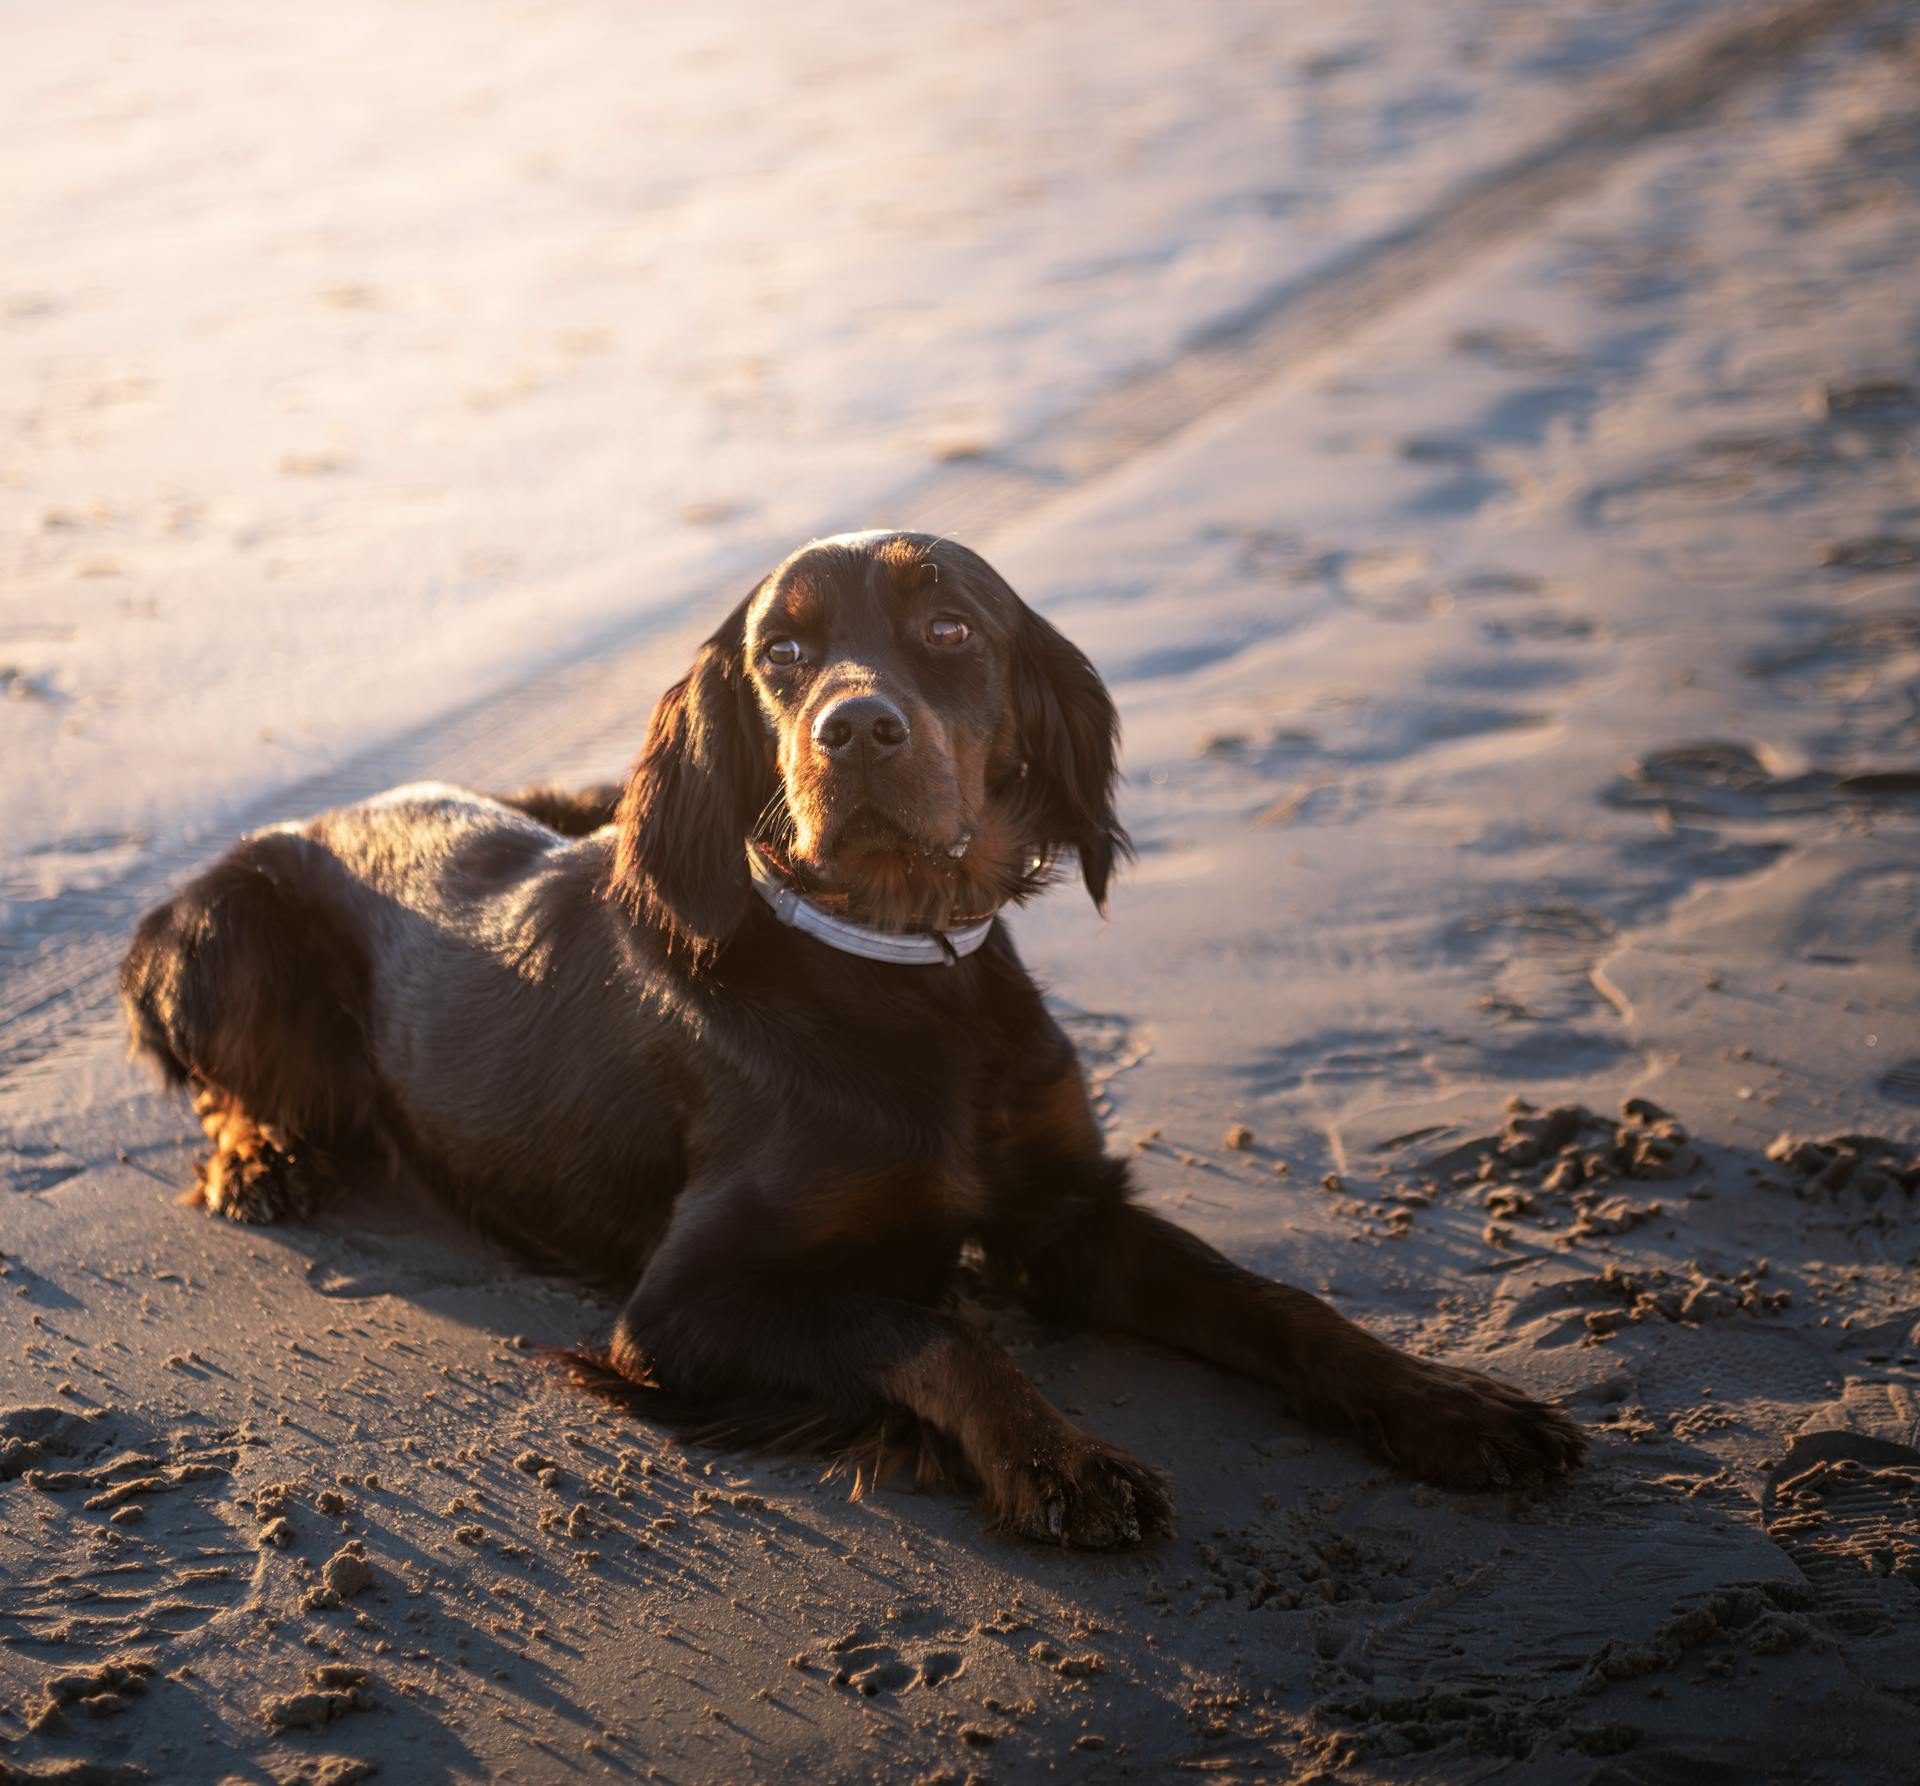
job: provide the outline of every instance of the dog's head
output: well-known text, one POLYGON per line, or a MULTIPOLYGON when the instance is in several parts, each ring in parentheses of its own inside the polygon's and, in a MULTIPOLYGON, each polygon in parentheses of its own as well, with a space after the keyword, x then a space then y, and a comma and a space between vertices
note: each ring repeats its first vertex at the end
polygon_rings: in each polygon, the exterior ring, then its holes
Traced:
POLYGON ((1113 812, 1117 723, 1112 702, 1090 662, 971 550, 925 534, 882 532, 839 536, 802 547, 766 577, 703 646, 689 674, 661 698, 619 808, 613 892, 694 957, 709 954, 744 922, 752 895, 745 850, 751 839, 804 888, 861 922, 892 930, 943 929, 1029 896, 1058 852, 1072 849, 1095 905, 1103 905, 1113 864, 1130 850, 1113 812))

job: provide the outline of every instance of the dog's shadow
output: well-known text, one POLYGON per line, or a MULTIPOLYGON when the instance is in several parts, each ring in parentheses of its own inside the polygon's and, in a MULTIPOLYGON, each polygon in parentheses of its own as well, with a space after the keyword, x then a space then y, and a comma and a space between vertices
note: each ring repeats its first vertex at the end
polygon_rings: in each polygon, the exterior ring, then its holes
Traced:
MULTIPOLYGON (((256 1249, 263 1242, 305 1262, 297 1268, 316 1297, 332 1304, 369 1304, 389 1299, 469 1330, 523 1364, 527 1391, 543 1387, 600 1407, 565 1364, 569 1351, 605 1340, 625 1287, 590 1280, 472 1226, 396 1164, 364 1167, 321 1209, 301 1220, 265 1225, 231 1223, 182 1206, 180 1221, 209 1221, 256 1249)), ((1180 1477, 1188 1475, 1191 1409, 1204 1400, 1223 1449, 1241 1455, 1254 1439, 1267 1457, 1302 1458, 1319 1446, 1339 1454, 1346 1472, 1370 1467, 1358 1451, 1289 1419, 1270 1391, 1143 1341, 1119 1335, 1069 1332, 1050 1327, 994 1285, 970 1252, 957 1267, 942 1306, 990 1334, 1068 1417, 1180 1477)), ((676 1429, 633 1411, 635 1436, 680 1449, 698 1469, 709 1459, 759 1462, 832 1478, 853 1498, 873 1488, 890 1497, 913 1489, 912 1472, 886 1466, 875 1479, 863 1454, 804 1449, 752 1451, 682 1439, 676 1429)), ((971 1508, 971 1490, 935 1479, 925 1499, 971 1508)), ((995 1546, 1014 1555, 1046 1556, 1048 1548, 1009 1541, 995 1546)), ((190 1150, 182 1149, 176 1164, 181 1183, 191 1180, 190 1150)), ((316 1325, 333 1318, 316 1308, 316 1325)))

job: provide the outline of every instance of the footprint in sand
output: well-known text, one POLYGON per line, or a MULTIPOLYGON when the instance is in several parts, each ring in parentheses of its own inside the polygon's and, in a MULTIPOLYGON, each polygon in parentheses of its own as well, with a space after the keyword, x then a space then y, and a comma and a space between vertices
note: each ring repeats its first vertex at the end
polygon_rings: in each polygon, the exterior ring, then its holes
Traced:
POLYGON ((1394 1087, 1427 1087, 1437 1076, 1418 1041, 1408 1034, 1383 1031, 1331 1030, 1260 1053, 1249 1067, 1247 1076, 1254 1089, 1263 1094, 1326 1087, 1338 1088, 1378 1081, 1394 1087))
POLYGON ((1463 1079, 1524 1082, 1617 1069, 1633 1050, 1616 1036, 1519 1011, 1512 1032, 1483 1030, 1465 1034, 1420 1027, 1390 1031, 1324 1031, 1256 1055, 1244 1068, 1245 1081, 1257 1096, 1308 1089, 1334 1091, 1369 1083, 1396 1091, 1426 1090, 1463 1079))
POLYGON ((1822 564, 1837 574, 1852 576, 1877 574, 1908 569, 1920 564, 1920 539, 1895 535, 1876 535, 1831 542, 1822 548, 1820 558, 1822 564))
POLYGON ((1462 598, 1475 601, 1542 594, 1549 588, 1541 579, 1524 573, 1495 570, 1473 573, 1456 580, 1452 586, 1454 593, 1462 598))
POLYGON ((1855 1637, 1896 1636, 1909 1647, 1920 1633, 1920 1449, 1860 1433, 1822 1431, 1798 1437, 1769 1478, 1762 1509, 1768 1535, 1790 1555, 1819 1595, 1821 1611, 1833 1625, 1855 1637))
POLYGON ((1904 435, 1920 430, 1920 391, 1898 377, 1879 377, 1826 385, 1815 393, 1808 407, 1817 416, 1842 427, 1851 427, 1874 433, 1884 431, 1904 435))
POLYGON ((1480 624, 1481 637, 1490 643, 1503 644, 1519 641, 1588 642, 1599 636, 1599 628, 1587 616, 1551 610, 1543 610, 1511 617, 1482 620, 1480 624))
POLYGON ((1762 678, 1809 677, 1826 683, 1836 672, 1858 669, 1894 671, 1905 685, 1911 658, 1920 651, 1920 610, 1895 610, 1879 613, 1853 614, 1826 623, 1815 639, 1755 653, 1743 665, 1748 674, 1762 678))
POLYGON ((1733 740, 1709 740, 1666 747, 1647 754, 1601 796, 1607 804, 1627 808, 1644 807, 1727 818, 1754 818, 1830 810, 1834 782, 1827 774, 1780 775, 1754 746, 1733 740))
POLYGON ((1614 928, 1597 914, 1571 903, 1549 903, 1536 906, 1504 908, 1455 921, 1441 933, 1440 946, 1447 958, 1474 969, 1489 991, 1482 1008, 1511 1016, 1568 1017, 1590 1012, 1604 1002, 1591 977, 1600 953, 1613 941, 1614 928))
POLYGON ((830 1684, 847 1688, 869 1698, 894 1695, 916 1688, 937 1688, 965 1672, 965 1657, 949 1648, 913 1648, 904 1653, 862 1625, 828 1646, 830 1684))
POLYGON ((1455 958, 1495 954, 1503 960, 1519 952, 1586 958, 1615 935, 1612 926, 1601 916, 1571 903, 1552 903, 1528 907, 1510 907, 1459 921, 1448 930, 1445 947, 1455 958))
POLYGON ((258 1561, 250 1521, 234 1500, 232 1479, 244 1442, 231 1431, 186 1429, 166 1438, 120 1412, 20 1406, 0 1412, 0 1530, 38 1529, 32 1570, 0 1569, 0 1641, 59 1659, 152 1644, 200 1627, 245 1597, 258 1561))
POLYGON ((1665 518, 1685 518, 1704 508, 1738 502, 1744 505, 1788 505, 1804 500, 1886 457, 1885 442, 1842 439, 1839 429, 1818 425, 1804 429, 1766 434, 1712 436, 1649 468, 1644 474, 1591 490, 1581 505, 1589 525, 1606 526, 1665 518))
POLYGON ((1411 437, 1399 442, 1399 456, 1407 463, 1431 468, 1442 475, 1405 503, 1405 512, 1416 515, 1464 517, 1511 491, 1511 483, 1485 469, 1481 447, 1469 440, 1441 435, 1411 437))

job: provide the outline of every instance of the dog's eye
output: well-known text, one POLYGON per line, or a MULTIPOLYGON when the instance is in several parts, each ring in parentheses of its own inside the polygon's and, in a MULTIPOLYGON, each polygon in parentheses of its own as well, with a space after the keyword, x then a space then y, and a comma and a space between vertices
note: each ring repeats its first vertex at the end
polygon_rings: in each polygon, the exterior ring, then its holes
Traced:
POLYGON ((763 654, 768 663, 776 667, 790 667, 800 661, 801 651, 797 641, 789 637, 776 637, 765 644, 763 654))
POLYGON ((963 644, 970 636, 970 628, 958 618, 950 615, 942 615, 932 619, 927 626, 927 638, 935 647, 950 648, 963 644))

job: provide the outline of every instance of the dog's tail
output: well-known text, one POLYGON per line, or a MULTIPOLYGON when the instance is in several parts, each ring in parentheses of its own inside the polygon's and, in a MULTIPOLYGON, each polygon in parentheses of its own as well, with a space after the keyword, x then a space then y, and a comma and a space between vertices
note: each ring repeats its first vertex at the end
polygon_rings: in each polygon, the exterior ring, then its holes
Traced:
POLYGON ((540 783, 511 793, 495 796, 499 803, 522 812, 568 838, 586 837, 612 823, 621 792, 620 785, 609 783, 574 791, 540 783))

